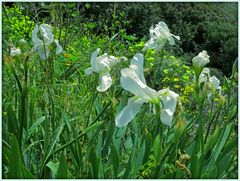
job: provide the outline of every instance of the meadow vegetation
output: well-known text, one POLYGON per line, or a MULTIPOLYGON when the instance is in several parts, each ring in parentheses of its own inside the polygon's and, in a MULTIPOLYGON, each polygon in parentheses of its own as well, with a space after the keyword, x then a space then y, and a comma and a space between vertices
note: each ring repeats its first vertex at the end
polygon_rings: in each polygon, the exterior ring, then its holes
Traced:
POLYGON ((129 178, 238 178, 238 135, 237 100, 238 82, 237 39, 237 3, 83 3, 24 3, 2 3, 2 50, 3 54, 2 71, 2 178, 129 178))

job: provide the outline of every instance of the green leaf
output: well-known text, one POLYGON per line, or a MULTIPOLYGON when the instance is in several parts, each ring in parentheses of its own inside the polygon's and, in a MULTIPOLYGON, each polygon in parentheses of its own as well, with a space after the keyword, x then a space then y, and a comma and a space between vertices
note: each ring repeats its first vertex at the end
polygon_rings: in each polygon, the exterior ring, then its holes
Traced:
POLYGON ((98 178, 98 173, 99 165, 96 153, 95 149, 96 150, 95 146, 92 146, 92 147, 89 153, 89 161, 90 161, 93 173, 93 176, 95 179, 98 178))
POLYGON ((192 155, 196 144, 196 141, 193 141, 186 149, 187 154, 192 155))
POLYGON ((137 174, 143 160, 145 151, 145 142, 142 143, 144 144, 141 144, 139 148, 136 150, 137 156, 135 160, 133 162, 135 166, 134 167, 134 178, 135 178, 137 174))
POLYGON ((88 23, 86 24, 87 28, 92 29, 93 29, 98 25, 95 23, 89 22, 91 23, 88 23))
POLYGON ((181 137, 184 132, 184 131, 186 127, 186 121, 184 119, 180 118, 176 123, 175 127, 174 128, 174 132, 173 143, 177 143, 177 142, 181 137))
MULTIPOLYGON (((126 168, 125 171, 123 178, 132 178, 133 174, 134 174, 135 164, 137 158, 137 154, 138 138, 136 133, 134 140, 135 138, 135 140, 131 142, 135 143, 133 144, 131 150, 131 154, 128 160, 128 163, 126 168)), ((130 139, 131 139, 130 135, 129 138, 130 139)))
POLYGON ((215 144, 217 141, 221 132, 221 130, 219 126, 217 126, 213 134, 213 135, 210 136, 207 140, 206 145, 205 143, 203 153, 206 153, 215 146, 215 144))
POLYGON ((227 91, 230 91, 230 87, 228 79, 225 77, 224 78, 224 85, 227 89, 227 91))
POLYGON ((190 170, 192 174, 192 178, 197 179, 195 178, 200 178, 201 173, 202 161, 202 157, 200 153, 194 153, 196 154, 192 155, 191 160, 190 170))
POLYGON ((98 135, 96 147, 96 153, 97 157, 101 157, 102 148, 103 138, 103 133, 101 132, 97 133, 99 132, 97 130, 95 134, 93 137, 93 141, 97 136, 94 136, 97 135, 98 135))
POLYGON ((85 6, 88 10, 91 6, 91 4, 90 3, 86 3, 85 6))
POLYGON ((217 178, 217 168, 215 164, 212 169, 210 171, 208 175, 208 178, 214 179, 212 178, 217 178))
POLYGON ((72 131, 72 128, 71 123, 66 113, 64 112, 62 112, 62 114, 63 120, 64 120, 67 127, 69 131, 72 131))
POLYGON ((103 179, 104 177, 104 170, 102 160, 99 156, 98 158, 99 167, 98 170, 98 177, 99 179, 103 179))
POLYGON ((99 122, 97 122, 92 125, 88 127, 84 130, 84 133, 88 133, 94 130, 98 127, 99 127, 104 123, 101 121, 99 122))
POLYGON ((237 72, 238 62, 238 58, 237 58, 234 63, 232 67, 232 75, 233 75, 237 72))
POLYGON ((237 111, 237 105, 234 105, 232 109, 231 107, 231 109, 227 117, 228 117, 228 120, 230 120, 236 115, 237 111))
POLYGON ((40 126, 45 119, 45 116, 41 116, 43 117, 38 118, 29 129, 27 133, 29 138, 30 136, 31 138, 31 136, 35 131, 38 126, 40 126))
POLYGON ((123 176, 124 180, 125 178, 129 178, 129 174, 132 168, 131 169, 131 164, 132 158, 134 154, 134 147, 131 152, 131 154, 128 160, 128 163, 125 169, 125 171, 123 176))
POLYGON ((111 155, 110 156, 113 167, 115 178, 117 178, 119 165, 119 158, 117 152, 117 151, 114 144, 111 144, 110 149, 111 147, 111 155))
POLYGON ((193 153, 192 153, 190 166, 190 170, 192 174, 192 178, 200 178, 201 176, 202 169, 203 163, 203 156, 201 150, 201 145, 202 145, 198 138, 197 137, 196 143, 194 145, 193 153))
POLYGON ((230 152, 225 155, 221 160, 217 162, 217 167, 218 173, 217 177, 220 178, 226 173, 229 168, 230 164, 229 166, 232 157, 230 156, 234 153, 230 151, 230 152))
POLYGON ((58 169, 56 178, 59 179, 67 179, 67 172, 68 168, 66 158, 66 156, 62 153, 60 157, 60 161, 58 169))
POLYGON ((223 158, 221 157, 223 157, 230 152, 235 149, 236 151, 238 147, 238 136, 236 135, 229 141, 228 142, 224 148, 224 149, 221 154, 219 158, 218 157, 217 162, 223 158))
POLYGON ((10 153, 10 151, 4 144, 2 148, 2 154, 3 152, 2 157, 3 165, 9 165, 9 161, 10 155, 9 157, 10 153))
POLYGON ((92 131, 103 124, 102 120, 101 122, 97 122, 94 124, 90 126, 84 130, 82 130, 84 131, 75 138, 62 146, 54 151, 55 152, 51 153, 52 154, 48 156, 50 156, 57 153, 62 150, 69 146, 70 145, 71 145, 78 140, 84 135, 89 132, 92 131))
POLYGON ((121 146, 122 143, 121 140, 125 134, 126 132, 127 127, 120 128, 116 127, 115 128, 113 139, 113 142, 118 153, 118 155, 120 154, 121 146))
POLYGON ((61 79, 67 79, 69 77, 78 70, 79 64, 75 63, 77 64, 73 64, 70 68, 69 66, 69 70, 68 68, 64 74, 62 74, 61 79))
POLYGON ((114 136, 112 136, 114 133, 115 125, 113 124, 109 124, 106 130, 104 130, 104 139, 106 140, 103 147, 102 152, 102 157, 106 157, 107 156, 109 151, 109 146, 114 143, 112 143, 113 139, 112 137, 114 136))
POLYGON ((122 37, 125 39, 129 41, 133 41, 137 39, 136 37, 131 35, 126 35, 126 34, 122 37))
POLYGON ((9 105, 7 110, 8 120, 8 131, 14 134, 15 135, 17 135, 18 126, 17 128, 18 123, 16 117, 15 118, 15 113, 12 108, 13 107, 9 105))
POLYGON ((216 161, 227 140, 231 130, 232 126, 232 124, 228 124, 225 129, 224 133, 219 144, 215 150, 214 148, 213 157, 213 161, 216 161))
POLYGON ((153 149, 154 157, 157 163, 158 162, 160 161, 161 153, 161 147, 160 142, 161 144, 160 139, 160 134, 158 134, 155 138, 153 145, 153 149))
POLYGON ((49 161, 46 165, 51 171, 52 175, 55 177, 57 174, 59 166, 59 163, 55 163, 51 161, 49 161))
POLYGON ((35 179, 37 178, 33 176, 27 168, 23 165, 22 166, 22 167, 24 179, 35 179))
POLYGON ((22 172, 22 168, 21 157, 19 146, 16 137, 13 135, 12 134, 11 141, 11 145, 9 157, 9 166, 10 170, 8 174, 8 178, 13 179, 18 179, 23 178, 22 172))
POLYGON ((61 133, 62 133, 65 123, 63 121, 57 129, 55 135, 53 139, 53 141, 44 155, 44 161, 42 166, 46 165, 45 164, 48 160, 54 151, 54 148, 56 144, 59 139, 61 133))
POLYGON ((146 147, 144 156, 143 163, 146 163, 147 162, 149 157, 149 152, 150 154, 152 147, 151 149, 152 143, 152 135, 149 133, 148 133, 144 135, 146 147))

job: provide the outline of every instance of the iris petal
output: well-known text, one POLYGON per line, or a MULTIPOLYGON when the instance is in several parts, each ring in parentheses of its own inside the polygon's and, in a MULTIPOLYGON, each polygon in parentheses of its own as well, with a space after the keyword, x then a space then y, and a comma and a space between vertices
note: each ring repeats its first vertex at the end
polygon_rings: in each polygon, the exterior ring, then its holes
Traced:
POLYGON ((63 50, 63 49, 60 45, 58 41, 59 40, 55 40, 56 46, 57 46, 56 49, 56 54, 58 54, 62 52, 63 50))
POLYGON ((160 96, 161 100, 163 104, 163 106, 161 110, 161 118, 160 116, 162 123, 163 123, 169 126, 171 126, 172 122, 173 116, 174 113, 176 108, 177 102, 179 95, 172 91, 167 88, 168 89, 163 89, 159 91, 158 92, 160 96))
POLYGON ((38 46, 37 49, 38 52, 40 57, 42 60, 46 60, 49 56, 49 49, 48 49, 46 45, 45 47, 45 49, 43 45, 40 46, 38 46))
POLYGON ((112 84, 112 80, 109 72, 104 72, 106 73, 100 74, 99 79, 100 83, 97 88, 97 89, 99 92, 103 92, 107 90, 112 84))
POLYGON ((123 127, 127 125, 135 116, 140 110, 140 109, 142 105, 145 101, 143 99, 135 97, 129 98, 127 106, 124 107, 117 115, 115 119, 115 122, 118 127, 123 127))
POLYGON ((86 69, 85 72, 86 75, 89 75, 93 73, 93 69, 94 68, 90 67, 86 69))
POLYGON ((46 24, 41 24, 39 28, 40 32, 41 32, 41 36, 43 36, 45 46, 46 45, 50 45, 54 40, 54 36, 52 32, 52 27, 50 25, 46 24))
POLYGON ((201 52, 197 55, 197 56, 192 59, 193 65, 198 68, 202 68, 207 64, 210 62, 209 57, 210 57, 205 50, 201 52))
POLYGON ((135 72, 141 81, 145 84, 146 84, 145 78, 144 76, 144 72, 143 65, 144 59, 143 54, 139 53, 138 53, 131 59, 131 63, 130 68, 132 68, 135 72))
POLYGON ((209 80, 212 86, 213 90, 221 89, 220 88, 220 81, 214 76, 212 76, 212 78, 211 76, 209 80))
POLYGON ((36 50, 36 47, 42 44, 43 44, 42 40, 39 39, 37 35, 38 29, 39 31, 38 25, 35 25, 35 26, 32 32, 32 39, 34 46, 34 50, 36 50))
POLYGON ((96 69, 97 71, 97 57, 100 51, 99 47, 97 50, 92 53, 91 60, 91 65, 95 71, 96 69))
POLYGON ((149 101, 153 101, 157 99, 158 99, 158 95, 156 91, 147 86, 146 84, 142 82, 133 69, 129 68, 125 68, 121 70, 121 80, 120 78, 121 85, 124 89, 145 100, 149 101))
POLYGON ((146 43, 143 49, 141 50, 144 51, 145 51, 149 48, 153 48, 153 46, 155 42, 153 38, 150 38, 146 43))
POLYGON ((120 59, 117 58, 113 56, 109 56, 109 58, 108 59, 110 68, 111 68, 116 65, 116 64, 120 62, 120 59))

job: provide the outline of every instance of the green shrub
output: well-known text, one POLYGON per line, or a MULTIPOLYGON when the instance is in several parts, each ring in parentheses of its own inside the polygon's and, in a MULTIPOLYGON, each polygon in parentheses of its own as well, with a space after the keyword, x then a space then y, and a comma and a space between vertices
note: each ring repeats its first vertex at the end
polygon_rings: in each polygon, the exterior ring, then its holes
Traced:
POLYGON ((18 41, 23 38, 27 40, 30 40, 31 38, 31 34, 34 26, 34 22, 31 20, 29 16, 25 16, 24 13, 17 4, 14 4, 13 7, 5 7, 3 4, 3 11, 2 22, 4 26, 3 25, 2 33, 4 38, 3 40, 3 44, 4 46, 8 44, 8 42, 12 42, 14 43, 18 41))

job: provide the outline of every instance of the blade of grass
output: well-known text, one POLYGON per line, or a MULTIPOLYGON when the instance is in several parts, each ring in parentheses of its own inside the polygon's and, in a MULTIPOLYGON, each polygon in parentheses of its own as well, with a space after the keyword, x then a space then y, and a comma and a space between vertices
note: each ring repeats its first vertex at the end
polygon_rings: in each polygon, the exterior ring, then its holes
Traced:
POLYGON ((115 178, 117 178, 119 165, 119 159, 117 151, 114 145, 115 144, 111 144, 110 148, 111 150, 110 158, 112 163, 114 174, 115 178))
POLYGON ((67 179, 67 174, 68 168, 66 159, 64 154, 62 153, 60 157, 60 161, 58 169, 56 178, 59 179, 67 179))
POLYGON ((84 131, 75 138, 62 146, 61 147, 57 149, 51 154, 50 155, 51 157, 54 153, 55 154, 64 149, 78 140, 83 136, 89 132, 90 132, 96 129, 102 125, 103 124, 102 120, 101 122, 97 122, 94 124, 85 129, 84 131))

